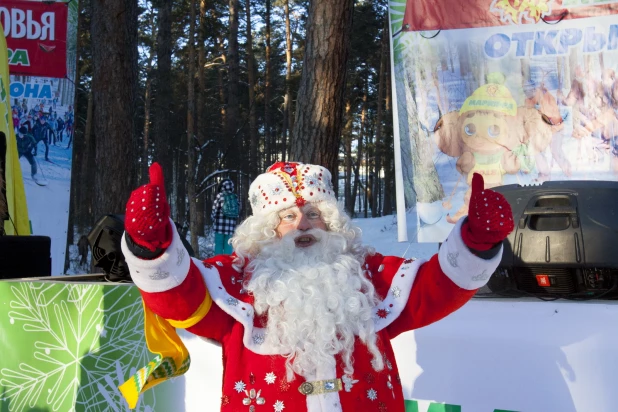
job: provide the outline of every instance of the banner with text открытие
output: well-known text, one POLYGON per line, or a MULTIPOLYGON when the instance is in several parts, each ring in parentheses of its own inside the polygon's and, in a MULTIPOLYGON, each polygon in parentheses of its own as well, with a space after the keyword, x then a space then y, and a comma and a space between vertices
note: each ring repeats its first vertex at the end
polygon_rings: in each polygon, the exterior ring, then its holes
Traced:
POLYGON ((393 57, 393 79, 400 162, 403 189, 398 195, 406 200, 398 203, 408 211, 415 207, 419 230, 414 235, 418 241, 441 242, 459 219, 467 215, 469 184, 473 173, 483 174, 486 188, 513 183, 524 184, 539 183, 550 180, 616 180, 618 176, 618 1, 587 2, 543 0, 528 2, 489 0, 462 1, 392 0, 390 5, 393 57), (427 10, 427 18, 419 20, 418 13, 427 10))

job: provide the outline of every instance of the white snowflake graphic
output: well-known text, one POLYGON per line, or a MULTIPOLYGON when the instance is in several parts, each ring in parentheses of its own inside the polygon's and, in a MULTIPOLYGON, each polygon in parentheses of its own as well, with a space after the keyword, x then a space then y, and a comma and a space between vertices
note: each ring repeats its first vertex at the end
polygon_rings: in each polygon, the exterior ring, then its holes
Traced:
POLYGON ((272 372, 268 372, 265 377, 265 381, 269 384, 274 384, 276 379, 276 375, 272 372))
MULTIPOLYGON (((0 329, 6 329, 12 336, 24 342, 32 342, 32 347, 22 346, 17 359, 29 359, 0 369, 0 386, 4 388, 0 404, 5 402, 9 411, 24 411, 36 403, 45 405, 51 411, 88 411, 125 410, 126 404, 117 387, 132 375, 137 368, 147 364, 153 358, 143 341, 143 315, 138 291, 135 287, 76 284, 42 283, 23 283, 6 286, 1 292, 10 306, 8 326, 3 323, 6 319, 0 319, 0 329)), ((154 393, 149 393, 136 406, 137 411, 152 411, 155 403, 154 393)))
POLYGON ((305 177, 305 185, 309 187, 316 187, 318 184, 318 179, 317 175, 313 174, 315 175, 310 175, 305 177))
POLYGON ((395 298, 399 298, 401 294, 401 289, 398 287, 396 286, 392 288, 392 293, 394 297, 395 298))
POLYGON ((259 200, 258 195, 254 193, 251 195, 251 199, 250 201, 253 207, 257 207, 259 200))
POLYGON ((177 266, 180 266, 185 256, 186 252, 184 248, 177 248, 177 256, 178 254, 177 261, 177 266))
POLYGON ((242 393, 245 389, 246 388, 246 384, 242 381, 239 381, 235 383, 234 388, 238 393, 242 393))
POLYGON ((367 398, 373 401, 377 399, 377 391, 372 388, 371 389, 367 391, 367 398))
POLYGON ((273 406, 275 411, 276 412, 282 412, 285 407, 283 401, 281 401, 277 400, 273 406))
POLYGON ((275 183, 277 184, 268 185, 268 190, 269 188, 270 195, 274 196, 276 195, 280 195, 285 192, 285 189, 283 185, 279 183, 275 183))
POLYGON ((348 375, 344 375, 342 378, 342 380, 344 384, 344 388, 346 392, 351 392, 353 385, 359 382, 359 380, 357 380, 353 379, 353 377, 348 375))
POLYGON ((254 344, 259 345, 260 345, 264 342, 265 338, 266 337, 262 334, 255 334, 257 335, 253 335, 252 339, 254 344))

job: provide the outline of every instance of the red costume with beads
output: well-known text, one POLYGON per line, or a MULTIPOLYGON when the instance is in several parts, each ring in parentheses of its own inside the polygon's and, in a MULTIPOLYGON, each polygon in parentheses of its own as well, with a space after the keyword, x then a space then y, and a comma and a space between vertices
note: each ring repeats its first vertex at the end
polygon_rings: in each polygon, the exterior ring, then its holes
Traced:
MULTIPOLYGON (((372 365, 373 356, 358 337, 353 348, 354 371, 351 376, 345 374, 341 359, 335 355, 336 367, 320 367, 310 376, 297 376, 291 381, 286 380, 285 353, 279 353, 264 340, 267 315, 258 316, 253 306, 253 296, 244 290, 245 272, 232 265, 235 256, 218 256, 202 261, 189 258, 173 226, 171 239, 167 239, 165 250, 157 258, 145 260, 132 253, 125 237, 122 247, 134 281, 141 291, 146 306, 163 319, 182 322, 190 318, 208 303, 209 309, 186 329, 192 333, 219 342, 223 350, 223 378, 221 411, 236 411, 405 411, 404 400, 396 363, 390 341, 401 333, 428 325, 441 319, 459 308, 471 298, 477 289, 485 284, 500 262, 502 249, 499 243, 513 227, 510 209, 502 197, 489 190, 482 191, 482 178, 476 190, 477 201, 482 200, 474 219, 457 224, 437 254, 427 261, 400 258, 375 254, 367 256, 364 266, 365 274, 375 287, 379 300, 372 313, 379 351, 386 366, 378 372, 372 365), (489 236, 490 245, 500 250, 489 258, 482 258, 466 245, 475 244, 475 250, 489 249, 475 233, 481 230, 489 236), (495 229, 505 227, 506 231, 497 235, 495 229), (501 215, 507 215, 504 219, 494 220, 501 215)), ((142 226, 139 230, 132 228, 126 232, 132 236, 149 231, 142 226)), ((138 204, 145 191, 138 188, 138 204)), ((255 204, 252 199, 254 210, 264 202, 255 204)), ((475 204, 474 188, 471 205, 475 204)), ((148 246, 142 238, 141 246, 148 246)), ((138 215, 133 223, 141 221, 138 215)), ((282 179, 283 183, 295 183, 282 179)), ((127 219, 133 219, 128 212, 127 219)))

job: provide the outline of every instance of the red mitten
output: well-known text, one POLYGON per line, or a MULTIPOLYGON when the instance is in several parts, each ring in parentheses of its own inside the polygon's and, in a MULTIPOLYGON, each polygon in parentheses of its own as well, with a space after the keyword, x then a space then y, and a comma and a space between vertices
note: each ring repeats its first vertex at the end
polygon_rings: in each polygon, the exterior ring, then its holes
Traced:
POLYGON ((172 231, 171 224, 169 220, 170 212, 170 208, 165 195, 164 182, 162 170, 159 164, 155 162, 151 166, 149 170, 150 182, 133 191, 127 203, 125 218, 125 229, 127 233, 135 243, 152 251, 159 249, 165 249, 171 244, 172 238, 172 231))
POLYGON ((461 233, 464 243, 470 248, 479 251, 489 250, 497 244, 505 239, 512 231, 514 227, 513 217, 511 207, 502 194, 489 189, 484 189, 484 182, 483 178, 480 174, 474 173, 472 181, 472 187, 467 220, 462 226, 461 233))

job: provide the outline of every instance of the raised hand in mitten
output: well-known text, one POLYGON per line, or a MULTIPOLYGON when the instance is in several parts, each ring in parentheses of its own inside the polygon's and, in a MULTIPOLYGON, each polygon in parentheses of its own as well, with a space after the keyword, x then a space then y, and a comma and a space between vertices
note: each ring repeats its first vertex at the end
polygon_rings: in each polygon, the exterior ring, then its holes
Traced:
POLYGON ((513 217, 511 207, 502 194, 489 189, 484 189, 484 182, 483 178, 480 174, 474 173, 472 181, 472 186, 467 221, 462 225, 461 232, 464 243, 470 248, 479 251, 483 251, 488 250, 504 240, 512 231, 514 227, 513 217))
POLYGON ((133 191, 126 205, 125 222, 125 230, 134 243, 153 251, 167 248, 172 242, 172 230, 169 218, 170 208, 165 195, 164 182, 162 170, 159 164, 154 162, 149 169, 150 182, 133 191))

